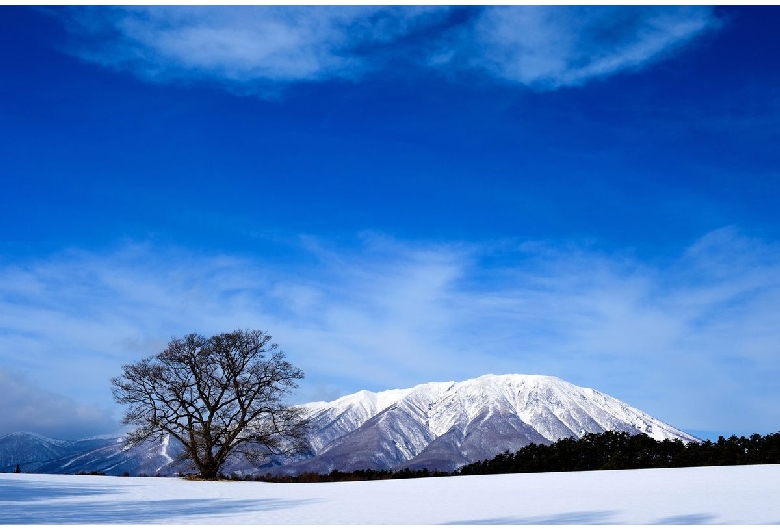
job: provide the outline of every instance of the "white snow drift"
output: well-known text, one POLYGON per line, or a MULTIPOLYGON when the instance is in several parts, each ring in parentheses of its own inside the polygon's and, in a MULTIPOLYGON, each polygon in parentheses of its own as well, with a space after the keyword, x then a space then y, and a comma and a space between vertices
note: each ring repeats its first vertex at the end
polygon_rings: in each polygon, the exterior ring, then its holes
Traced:
POLYGON ((595 523, 646 524, 780 524, 780 465, 745 466, 473 476, 314 484, 279 484, 252 482, 198 482, 175 478, 129 478, 96 476, 0 474, 0 524, 104 523, 237 524, 540 524, 552 523, 579 524, 595 523))

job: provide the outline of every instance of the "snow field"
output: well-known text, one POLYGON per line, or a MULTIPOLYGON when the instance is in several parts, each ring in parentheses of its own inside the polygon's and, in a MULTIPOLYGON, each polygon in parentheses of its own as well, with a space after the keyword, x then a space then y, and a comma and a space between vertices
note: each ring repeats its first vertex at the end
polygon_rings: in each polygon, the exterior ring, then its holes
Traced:
POLYGON ((747 466, 473 476, 314 484, 277 484, 254 482, 206 482, 169 478, 156 478, 15 474, 0 474, 0 524, 117 523, 152 524, 478 524, 608 524, 780 524, 780 465, 747 466))

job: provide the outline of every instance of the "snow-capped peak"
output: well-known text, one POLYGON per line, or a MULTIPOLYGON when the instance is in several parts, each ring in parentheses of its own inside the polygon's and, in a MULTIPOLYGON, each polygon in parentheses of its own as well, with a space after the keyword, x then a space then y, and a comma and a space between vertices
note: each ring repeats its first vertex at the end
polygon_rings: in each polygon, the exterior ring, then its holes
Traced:
POLYGON ((308 405, 313 427, 309 440, 316 458, 296 464, 297 468, 320 470, 368 467, 397 467, 411 462, 419 467, 429 461, 429 467, 452 467, 477 459, 489 458, 505 450, 516 450, 528 443, 548 443, 567 437, 580 437, 585 434, 614 430, 646 434, 657 440, 673 438, 692 442, 695 438, 623 402, 590 388, 580 387, 553 376, 512 374, 497 375, 489 374, 460 382, 424 383, 411 388, 374 392, 363 391, 331 401, 308 405))

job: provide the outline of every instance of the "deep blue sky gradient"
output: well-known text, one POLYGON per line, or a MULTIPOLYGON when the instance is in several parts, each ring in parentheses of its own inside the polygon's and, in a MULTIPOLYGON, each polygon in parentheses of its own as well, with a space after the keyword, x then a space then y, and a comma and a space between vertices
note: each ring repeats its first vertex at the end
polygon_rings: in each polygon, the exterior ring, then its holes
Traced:
MULTIPOLYGON (((285 83, 271 96, 235 93, 216 80, 155 81, 81 59, 65 8, 3 7, 0 14, 0 178, 0 261, 5 268, 31 271, 69 250, 104 255, 133 244, 259 261, 273 270, 306 271, 320 263, 298 244, 299 237, 315 239, 347 260, 361 252, 364 233, 379 234, 413 248, 493 246, 531 242, 562 253, 570 248, 665 271, 702 238, 723 229, 764 249, 761 262, 771 267, 780 232, 780 44, 778 8, 714 8, 717 26, 646 64, 572 86, 541 90, 472 70, 457 74, 394 61, 354 79, 335 78, 285 83)), ((2 324, 3 348, 16 347, 14 355, 0 350, 0 366, 80 402, 100 403, 102 389, 80 398, 68 384, 56 389, 54 375, 14 364, 23 331, 2 324)), ((769 423, 735 424, 736 414, 697 410, 707 421, 682 425, 670 416, 671 404, 647 411, 681 427, 715 432, 767 430, 769 423)), ((331 393, 384 389, 368 375, 342 379, 308 368, 310 385, 331 388, 331 393)), ((638 407, 664 388, 636 380, 636 395, 615 394, 638 407)), ((752 373, 778 377, 778 344, 752 373)), ((517 265, 514 254, 490 251, 476 261, 510 267, 517 265)), ((428 370, 420 380, 398 380, 395 387, 456 376, 428 370)), ((611 393, 608 381, 582 379, 572 381, 611 393)), ((480 289, 480 265, 474 265, 468 289, 480 289)), ((575 355, 558 375, 567 379, 579 361, 575 355)), ((140 349, 127 354, 125 362, 155 351, 140 349)), ((108 388, 100 374, 93 386, 108 388)), ((725 370, 742 371, 744 360, 725 370)), ((746 375, 739 392, 751 387, 746 375)), ((178 329, 155 338, 163 341, 178 329)), ((486 360, 484 372, 496 369, 486 360)))
POLYGON ((236 96, 211 87, 155 85, 82 62, 60 52, 67 40, 59 21, 29 8, 6 8, 2 20, 3 60, 1 156, 4 161, 3 239, 31 252, 77 240, 89 246, 110 244, 119 235, 132 238, 154 235, 205 247, 240 249, 251 231, 315 232, 338 238, 369 228, 413 239, 518 237, 537 239, 597 238, 606 248, 631 246, 650 254, 667 252, 712 229, 731 224, 774 238, 778 235, 774 199, 778 184, 777 122, 778 51, 771 9, 719 9, 726 27, 672 57, 639 73, 623 73, 579 87, 540 93, 478 79, 454 81, 417 71, 381 71, 360 82, 331 81, 290 87, 278 101, 236 96))

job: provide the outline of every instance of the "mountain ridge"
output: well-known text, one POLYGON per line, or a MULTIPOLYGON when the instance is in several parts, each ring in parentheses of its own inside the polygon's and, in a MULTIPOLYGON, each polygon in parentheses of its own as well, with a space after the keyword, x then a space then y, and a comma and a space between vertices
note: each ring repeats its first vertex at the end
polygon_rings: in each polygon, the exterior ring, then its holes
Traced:
MULTIPOLYGON (((310 458, 281 466, 275 471, 293 474, 304 472, 326 473, 335 469, 343 471, 362 468, 392 469, 401 467, 438 469, 449 471, 478 459, 489 458, 505 450, 514 451, 529 443, 549 443, 565 437, 579 437, 590 432, 613 430, 647 434, 655 439, 679 438, 684 441, 694 441, 698 439, 614 398, 591 388, 580 387, 553 376, 510 374, 500 375, 489 374, 460 382, 424 383, 408 389, 395 389, 386 402, 387 407, 364 419, 354 410, 366 402, 357 399, 358 393, 327 403, 320 402, 311 415, 313 425, 312 448, 315 454, 310 458), (328 431, 326 443, 319 443, 318 432, 328 431), (332 432, 347 425, 343 432, 332 432)), ((365 397, 377 395, 363 391, 365 397)))
MULTIPOLYGON (((311 426, 308 438, 308 451, 291 459, 276 458, 258 468, 239 458, 228 461, 222 472, 241 474, 299 474, 304 472, 327 473, 333 470, 422 468, 451 471, 471 462, 488 458, 505 451, 515 451, 530 443, 545 444, 564 438, 613 430, 646 434, 657 440, 678 438, 686 442, 698 439, 619 400, 593 389, 574 385, 554 376, 511 374, 489 374, 460 382, 451 381, 423 383, 410 388, 373 392, 364 390, 327 402, 321 401, 300 405, 308 410, 311 426)), ((103 437, 67 442, 30 435, 27 444, 39 448, 28 452, 25 458, 30 471, 65 473, 99 471, 111 474, 155 474, 170 475, 189 471, 177 458, 183 449, 173 440, 150 441, 132 448, 125 447, 123 438, 103 437)), ((0 435, 0 469, 5 470, 16 463, 6 449, 20 445, 0 435)))

